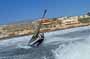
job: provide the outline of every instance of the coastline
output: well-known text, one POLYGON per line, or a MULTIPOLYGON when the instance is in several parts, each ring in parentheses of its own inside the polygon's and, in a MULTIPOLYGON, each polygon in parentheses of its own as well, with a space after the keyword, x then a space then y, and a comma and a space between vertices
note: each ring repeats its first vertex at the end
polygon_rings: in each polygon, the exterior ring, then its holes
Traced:
MULTIPOLYGON (((81 24, 69 25, 68 25, 56 28, 52 29, 53 28, 49 29, 51 28, 48 29, 40 30, 40 32, 50 32, 54 31, 67 29, 79 27, 90 26, 90 23, 85 23, 83 24, 79 23, 81 24)), ((19 35, 9 36, 0 38, 0 40, 4 40, 16 37, 26 36, 29 35, 33 35, 31 33, 27 33, 29 34, 19 35)))

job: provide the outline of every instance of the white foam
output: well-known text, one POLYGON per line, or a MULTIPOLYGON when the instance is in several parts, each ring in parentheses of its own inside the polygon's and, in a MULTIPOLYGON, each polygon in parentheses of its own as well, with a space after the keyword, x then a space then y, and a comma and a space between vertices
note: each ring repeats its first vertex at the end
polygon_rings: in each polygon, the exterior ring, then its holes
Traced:
POLYGON ((30 46, 24 45, 20 45, 20 44, 15 47, 17 48, 28 49, 33 48, 30 46))
POLYGON ((26 43, 30 40, 31 36, 24 36, 22 37, 17 37, 9 39, 3 40, 0 41, 0 47, 5 47, 12 46, 16 46, 23 43, 24 44, 28 44, 26 43))
POLYGON ((90 39, 90 37, 87 38, 85 42, 78 42, 78 43, 69 43, 69 45, 65 45, 65 44, 60 45, 56 50, 52 50, 53 53, 55 57, 55 59, 90 59, 90 40, 89 40, 90 39), (89 43, 87 43, 88 41, 89 43), (88 40, 89 40, 89 41, 88 40))
POLYGON ((53 36, 57 34, 60 34, 58 35, 63 34, 64 34, 77 31, 84 31, 82 30, 90 29, 90 26, 84 26, 86 27, 81 27, 73 28, 62 30, 50 32, 45 34, 45 36, 49 36, 47 37, 52 36, 53 33, 53 36))
POLYGON ((77 31, 81 31, 85 30, 90 29, 90 26, 84 26, 86 27, 81 27, 68 29, 56 31, 47 33, 45 33, 45 43, 44 41, 45 44, 56 41, 63 41, 72 40, 76 40, 81 38, 82 38, 82 39, 87 37, 85 36, 81 37, 83 36, 79 37, 75 37, 74 39, 72 38, 59 37, 55 37, 55 35, 62 35, 68 33, 77 31))

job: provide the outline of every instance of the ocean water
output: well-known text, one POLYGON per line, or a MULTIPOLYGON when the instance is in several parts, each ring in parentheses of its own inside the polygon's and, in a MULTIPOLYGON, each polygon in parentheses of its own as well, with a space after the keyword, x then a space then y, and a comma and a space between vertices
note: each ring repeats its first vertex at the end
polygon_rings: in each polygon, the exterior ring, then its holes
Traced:
POLYGON ((5 40, 1 40, 0 43, 0 59, 90 59, 90 26, 84 26, 86 27, 81 27, 69 29, 62 30, 51 32, 45 33, 45 38, 44 42, 39 46, 41 47, 35 48, 23 48, 19 47, 19 45, 23 45, 21 46, 24 47, 31 38, 31 36, 29 36, 17 37, 5 40))

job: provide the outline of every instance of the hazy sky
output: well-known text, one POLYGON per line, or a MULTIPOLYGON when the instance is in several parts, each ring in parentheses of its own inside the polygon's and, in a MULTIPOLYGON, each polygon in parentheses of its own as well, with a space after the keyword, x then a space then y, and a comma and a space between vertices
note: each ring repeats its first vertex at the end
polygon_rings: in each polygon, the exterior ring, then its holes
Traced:
POLYGON ((0 0, 0 24, 5 24, 11 22, 19 21, 23 20, 30 19, 40 18, 42 14, 44 9, 47 9, 48 11, 46 17, 52 18, 52 17, 67 16, 80 15, 86 13, 84 12, 90 11, 90 0, 0 0))

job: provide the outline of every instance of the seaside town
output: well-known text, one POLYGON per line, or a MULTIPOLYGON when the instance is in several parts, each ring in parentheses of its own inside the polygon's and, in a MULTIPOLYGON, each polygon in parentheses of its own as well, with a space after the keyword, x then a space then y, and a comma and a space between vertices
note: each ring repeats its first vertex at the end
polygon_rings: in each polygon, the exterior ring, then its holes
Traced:
MULTIPOLYGON (((67 16, 63 17, 51 18, 46 18, 42 19, 41 24, 42 24, 41 27, 40 32, 48 32, 52 31, 65 29, 70 28, 84 26, 89 26, 90 24, 90 12, 89 12, 85 14, 80 16, 67 16)), ((14 24, 2 25, 0 25, 0 39, 11 38, 11 37, 22 36, 29 35, 33 33, 34 33, 36 27, 40 21, 40 19, 33 21, 29 23, 14 24)))

